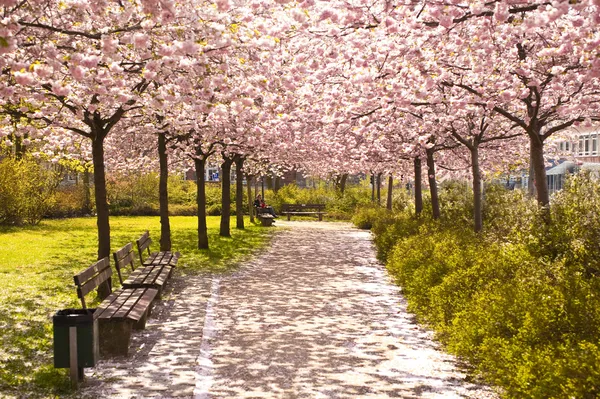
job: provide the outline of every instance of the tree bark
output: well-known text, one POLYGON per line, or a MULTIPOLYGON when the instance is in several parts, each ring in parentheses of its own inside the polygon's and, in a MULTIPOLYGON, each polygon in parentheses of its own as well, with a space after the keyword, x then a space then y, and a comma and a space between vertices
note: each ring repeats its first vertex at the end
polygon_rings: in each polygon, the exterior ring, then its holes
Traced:
POLYGON ((247 174, 246 176, 247 184, 248 209, 251 223, 254 223, 253 201, 252 191, 252 187, 251 185, 253 180, 252 176, 247 174))
POLYGON ((531 198, 535 196, 535 188, 534 184, 535 178, 535 172, 534 168, 533 153, 530 147, 530 152, 529 157, 530 161, 529 168, 529 177, 527 187, 528 194, 531 198))
POLYGON ((231 189, 231 167, 233 163, 233 158, 223 156, 224 160, 221 166, 223 176, 222 177, 222 205, 220 229, 220 236, 227 237, 231 237, 230 229, 231 189))
MULTIPOLYGON (((106 181, 103 144, 105 136, 104 132, 97 132, 92 140, 92 156, 94 171, 94 186, 96 202, 97 223, 98 235, 98 260, 105 258, 110 256, 110 235, 109 212, 107 197, 106 181)), ((100 299, 105 299, 110 293, 111 287, 108 281, 98 286, 98 295, 100 299)))
POLYGON ((529 134, 530 140, 530 149, 531 161, 533 168, 535 179, 534 183, 538 202, 541 206, 547 208, 549 205, 549 194, 545 166, 543 147, 543 142, 537 131, 529 134))
POLYGON ((82 182, 83 186, 83 196, 82 213, 85 215, 89 215, 92 213, 91 198, 91 194, 90 189, 91 191, 90 180, 90 171, 88 166, 85 166, 84 169, 82 182))
POLYGON ((430 149, 426 150, 427 157, 428 175, 428 179, 430 190, 432 209, 432 213, 433 219, 439 219, 441 215, 440 208, 437 186, 436 180, 434 156, 434 151, 430 149))
POLYGON ((160 245, 160 251, 171 251, 172 246, 169 214, 168 205, 168 160, 166 142, 166 136, 164 132, 158 133, 158 144, 159 166, 160 170, 159 179, 159 197, 160 219, 161 228, 160 245))
POLYGON ((207 231, 206 210, 206 195, 205 180, 206 160, 203 156, 201 159, 194 159, 196 176, 197 190, 198 223, 198 249, 209 249, 209 244, 207 231))
MULTIPOLYGON (((273 178, 270 174, 264 177, 263 178, 263 188, 266 184, 266 188, 270 190, 273 190, 273 178)), ((264 194, 263 197, 264 199, 264 194)))
POLYGON ((482 211, 482 198, 481 175, 479 164, 479 158, 478 147, 476 145, 470 148, 471 156, 472 168, 474 208, 474 232, 481 232, 483 228, 482 211))
POLYGON ((376 179, 377 189, 376 187, 377 193, 377 202, 378 206, 381 206, 381 178, 382 174, 381 172, 377 174, 376 179))
POLYGON ((243 199, 244 195, 243 191, 243 174, 242 170, 244 162, 244 158, 242 156, 238 156, 235 158, 236 174, 236 229, 244 229, 244 216, 243 199))
POLYGON ((343 194, 344 196, 347 181, 348 175, 347 173, 346 173, 341 176, 340 187, 340 191, 343 197, 343 194))
POLYGON ((422 212, 423 208, 422 187, 422 169, 421 160, 419 156, 414 159, 414 165, 415 179, 414 183, 415 205, 415 213, 418 217, 422 212))
POLYGON ((386 207, 390 212, 392 209, 393 189, 393 176, 391 175, 389 175, 388 180, 388 184, 387 203, 386 207))
POLYGON ((371 178, 372 194, 372 203, 375 203, 375 185, 376 183, 375 178, 375 174, 373 173, 371 174, 371 178))

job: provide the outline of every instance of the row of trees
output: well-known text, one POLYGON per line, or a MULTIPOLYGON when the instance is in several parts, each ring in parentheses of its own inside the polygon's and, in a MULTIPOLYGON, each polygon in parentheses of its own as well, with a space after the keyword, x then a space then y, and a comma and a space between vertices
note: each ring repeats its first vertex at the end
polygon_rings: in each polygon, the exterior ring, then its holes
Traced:
MULTIPOLYGON (((75 159, 93 164, 99 239, 99 258, 110 253, 110 232, 106 194, 106 169, 160 169, 162 249, 170 247, 166 185, 167 170, 195 168, 198 178, 198 247, 207 248, 203 177, 208 160, 218 158, 226 178, 232 165, 250 176, 275 168, 295 167, 315 175, 338 176, 367 170, 377 175, 414 175, 417 213, 421 212, 421 170, 426 163, 434 215, 439 216, 436 188, 436 168, 448 173, 472 176, 475 207, 474 229, 482 230, 480 182, 484 172, 516 165, 530 165, 538 201, 544 207, 550 205, 544 167, 548 140, 572 126, 592 123, 598 116, 600 61, 598 56, 600 9, 597 1, 585 0, 574 2, 536 0, 521 4, 510 0, 409 2, 382 0, 317 1, 261 0, 190 0, 74 1, 8 0, 0 4, 0 55, 4 73, 0 77, 1 113, 0 135, 4 146, 27 148, 40 157, 75 159)), ((225 203, 221 234, 229 235, 229 208, 225 203)), ((229 181, 224 181, 223 199, 228 198, 229 181)))

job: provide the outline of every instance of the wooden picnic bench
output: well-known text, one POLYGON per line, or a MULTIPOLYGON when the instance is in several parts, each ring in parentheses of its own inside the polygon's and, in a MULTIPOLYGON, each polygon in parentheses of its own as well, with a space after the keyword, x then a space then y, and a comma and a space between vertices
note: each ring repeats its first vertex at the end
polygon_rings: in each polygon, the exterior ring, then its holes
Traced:
POLYGON ((146 231, 136 242, 141 265, 145 266, 168 265, 174 267, 176 266, 181 255, 179 252, 164 251, 158 252, 151 252, 150 247, 152 243, 152 239, 150 238, 149 231, 146 231), (148 259, 144 260, 144 252, 147 252, 148 259))
POLYGON ((260 220, 262 226, 272 226, 275 221, 275 218, 267 209, 259 207, 255 207, 256 213, 257 218, 260 220))
POLYGON ((154 288, 158 290, 157 298, 161 297, 163 289, 171 275, 174 267, 167 263, 161 263, 142 265, 136 269, 134 261, 134 256, 132 243, 128 243, 123 247, 113 254, 116 267, 120 282, 124 288, 154 288), (131 268, 131 272, 125 280, 123 280, 122 271, 128 264, 131 268))
POLYGON ((98 320, 99 349, 101 355, 123 355, 127 356, 132 329, 144 329, 146 321, 150 314, 153 302, 158 294, 158 290, 151 288, 124 288, 112 292, 112 270, 109 259, 105 257, 74 276, 74 281, 77 288, 77 293, 81 301, 83 309, 87 309, 85 295, 95 289, 101 284, 107 281, 111 292, 100 304, 94 312, 94 319, 98 320))
POLYGON ((289 221, 292 215, 304 216, 305 215, 317 215, 320 221, 324 220, 322 216, 326 214, 325 209, 325 204, 283 204, 281 212, 282 215, 287 215, 287 220, 289 221))

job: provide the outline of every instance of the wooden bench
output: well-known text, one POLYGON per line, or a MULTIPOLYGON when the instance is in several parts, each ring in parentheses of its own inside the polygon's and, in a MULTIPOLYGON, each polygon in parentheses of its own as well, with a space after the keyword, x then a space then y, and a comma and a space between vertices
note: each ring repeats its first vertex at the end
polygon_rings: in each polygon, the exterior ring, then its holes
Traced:
POLYGON ((176 266, 181 255, 178 251, 174 253, 169 251, 157 252, 151 252, 150 247, 152 243, 152 240, 149 235, 149 231, 147 231, 136 241, 140 262, 144 266, 153 266, 162 265, 160 266, 168 265, 174 267, 176 266), (147 252, 148 259, 144 260, 144 252, 147 252))
POLYGON ((325 209, 325 204, 283 204, 281 214, 283 215, 287 215, 288 222, 291 218, 291 215, 307 216, 310 215, 317 215, 320 221, 324 220, 322 216, 326 214, 325 209))
POLYGON ((113 254, 116 267, 120 282, 124 288, 154 288, 158 290, 158 298, 161 297, 163 289, 171 275, 174 267, 166 263, 160 263, 143 265, 136 269, 134 262, 134 255, 132 247, 132 243, 128 243, 122 248, 113 254), (125 281, 123 280, 122 271, 128 264, 131 268, 131 272, 125 281))
POLYGON ((260 220, 262 226, 272 226, 275 221, 275 217, 264 208, 256 207, 255 208, 257 218, 260 220))
POLYGON ((77 289, 77 293, 81 301, 83 309, 87 309, 85 295, 95 289, 101 284, 108 280, 111 293, 100 304, 94 313, 94 319, 98 320, 100 354, 109 356, 118 355, 127 356, 132 329, 144 329, 147 319, 150 315, 152 304, 158 294, 158 290, 151 288, 128 288, 112 291, 112 270, 109 259, 105 257, 73 277, 77 289))

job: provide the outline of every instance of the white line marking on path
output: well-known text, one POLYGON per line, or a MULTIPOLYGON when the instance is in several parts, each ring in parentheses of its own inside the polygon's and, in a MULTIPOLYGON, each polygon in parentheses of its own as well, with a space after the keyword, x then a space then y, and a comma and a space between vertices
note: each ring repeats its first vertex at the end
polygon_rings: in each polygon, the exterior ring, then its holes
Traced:
POLYGON ((213 375, 213 363, 211 359, 211 353, 210 340, 215 337, 217 330, 215 324, 215 308, 219 298, 219 293, 220 279, 215 277, 212 282, 210 299, 207 301, 204 325, 203 327, 200 353, 197 359, 196 374, 196 385, 194 391, 194 399, 208 399, 210 390, 214 382, 213 375))

